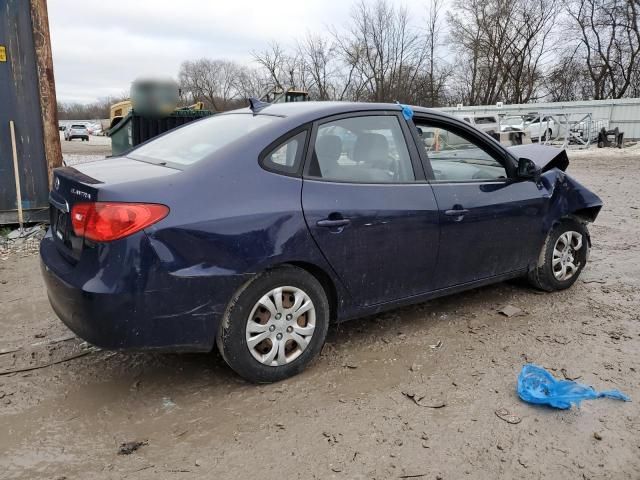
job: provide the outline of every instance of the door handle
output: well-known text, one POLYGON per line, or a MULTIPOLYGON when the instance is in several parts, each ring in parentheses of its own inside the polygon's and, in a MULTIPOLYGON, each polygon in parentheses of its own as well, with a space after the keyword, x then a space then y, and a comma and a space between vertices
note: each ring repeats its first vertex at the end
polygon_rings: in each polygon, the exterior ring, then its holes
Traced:
POLYGON ((448 216, 462 216, 470 212, 468 211, 470 210, 461 208, 459 209, 455 209, 447 210, 443 213, 448 216))
POLYGON ((317 221, 316 225, 320 227, 335 228, 347 226, 350 223, 350 219, 341 218, 343 219, 325 219, 317 221))

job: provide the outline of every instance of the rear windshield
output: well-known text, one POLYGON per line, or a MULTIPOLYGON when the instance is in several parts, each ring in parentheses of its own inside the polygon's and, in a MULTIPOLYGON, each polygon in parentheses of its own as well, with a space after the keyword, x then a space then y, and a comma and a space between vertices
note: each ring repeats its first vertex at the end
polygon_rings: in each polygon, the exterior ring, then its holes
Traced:
POLYGON ((83 129, 87 127, 84 125, 72 125, 71 128, 78 129, 83 129))
POLYGON ((171 132, 132 151, 127 156, 132 159, 156 163, 172 164, 178 166, 188 166, 200 161, 213 153, 252 131, 276 120, 280 117, 265 115, 239 114, 228 114, 214 116, 189 124, 175 131, 171 132))

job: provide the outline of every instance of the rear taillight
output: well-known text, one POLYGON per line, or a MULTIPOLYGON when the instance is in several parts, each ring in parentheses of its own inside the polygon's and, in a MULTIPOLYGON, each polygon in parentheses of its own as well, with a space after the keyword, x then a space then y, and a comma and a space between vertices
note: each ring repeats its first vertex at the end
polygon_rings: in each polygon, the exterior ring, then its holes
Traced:
POLYGON ((95 202, 93 203, 78 203, 73 206, 71 213, 72 226, 76 236, 83 237, 98 242, 108 242, 122 238, 137 232, 163 219, 169 213, 169 209, 166 205, 156 204, 105 202, 95 202))

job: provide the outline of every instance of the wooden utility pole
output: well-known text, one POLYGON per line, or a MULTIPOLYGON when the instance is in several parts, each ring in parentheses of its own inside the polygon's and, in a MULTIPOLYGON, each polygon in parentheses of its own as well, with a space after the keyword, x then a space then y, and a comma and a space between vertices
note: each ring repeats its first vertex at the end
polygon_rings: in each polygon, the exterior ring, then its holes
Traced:
POLYGON ((62 165, 62 158, 58 127, 56 98, 46 0, 0 0, 0 225, 16 223, 21 215, 25 223, 41 222, 48 220, 49 200, 53 169, 62 165))
POLYGON ((52 185, 53 169, 62 166, 62 157, 59 133, 57 106, 49 26, 46 0, 30 0, 33 31, 33 36, 36 59, 43 131, 45 155, 48 169, 49 189, 52 185))

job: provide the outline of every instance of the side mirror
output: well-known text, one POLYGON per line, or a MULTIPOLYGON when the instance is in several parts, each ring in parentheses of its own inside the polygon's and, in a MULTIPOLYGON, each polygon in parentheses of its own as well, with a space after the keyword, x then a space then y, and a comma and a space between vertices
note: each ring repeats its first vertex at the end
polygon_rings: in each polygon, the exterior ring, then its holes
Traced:
POLYGON ((541 171, 533 161, 529 159, 525 158, 519 158, 518 162, 517 173, 518 178, 525 179, 532 179, 536 180, 540 177, 541 171))

